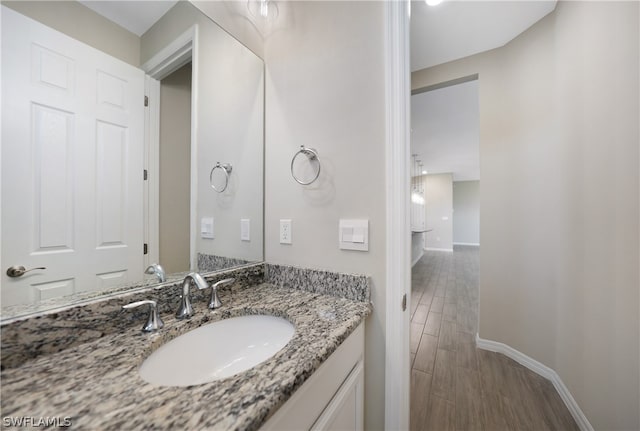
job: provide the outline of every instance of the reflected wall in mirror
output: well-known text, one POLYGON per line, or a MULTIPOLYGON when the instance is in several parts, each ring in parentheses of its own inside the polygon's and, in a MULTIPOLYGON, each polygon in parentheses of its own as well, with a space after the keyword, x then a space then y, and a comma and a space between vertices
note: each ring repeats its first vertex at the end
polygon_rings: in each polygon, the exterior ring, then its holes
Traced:
MULTIPOLYGON (((135 35, 77 2, 19 2, 2 2, 2 217, 1 284, 2 319, 49 307, 57 307, 112 292, 158 281, 155 275, 144 275, 145 267, 158 261, 176 279, 190 269, 207 272, 263 260, 264 66, 262 60, 188 2, 177 2, 152 25, 135 35), (42 268, 11 278, 6 270, 10 267, 42 268), (218 162, 232 169, 216 169, 211 172, 218 162)), ((168 2, 112 2, 149 7, 168 2)))

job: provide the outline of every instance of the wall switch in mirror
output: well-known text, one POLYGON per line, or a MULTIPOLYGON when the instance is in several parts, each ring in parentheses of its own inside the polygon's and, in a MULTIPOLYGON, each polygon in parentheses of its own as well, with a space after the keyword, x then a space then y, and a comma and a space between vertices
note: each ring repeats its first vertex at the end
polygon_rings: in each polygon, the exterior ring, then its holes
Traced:
POLYGON ((291 219, 280 219, 280 244, 292 244, 292 223, 291 219))
POLYGON ((250 241, 250 220, 248 219, 242 219, 240 220, 241 230, 241 238, 239 238, 243 241, 250 241))
POLYGON ((214 219, 211 217, 205 217, 201 219, 201 238, 209 239, 213 239, 214 237, 214 219))

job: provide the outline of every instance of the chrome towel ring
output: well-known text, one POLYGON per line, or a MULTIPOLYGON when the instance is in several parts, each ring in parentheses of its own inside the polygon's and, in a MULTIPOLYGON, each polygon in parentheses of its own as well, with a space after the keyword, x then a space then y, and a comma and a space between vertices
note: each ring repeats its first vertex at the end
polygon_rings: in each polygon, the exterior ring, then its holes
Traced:
POLYGON ((221 193, 227 189, 229 182, 230 175, 232 171, 232 164, 221 164, 218 161, 212 169, 210 173, 210 185, 216 192, 221 193), (225 175, 224 187, 218 188, 214 185, 213 178, 213 174, 216 169, 222 169, 225 175))
POLYGON ((301 145, 300 149, 293 157, 291 163, 291 173, 295 181, 302 185, 309 185, 316 181, 320 174, 321 169, 321 165, 319 160, 317 151, 311 148, 307 148, 303 145, 301 145), (315 175, 311 180, 307 182, 303 181, 294 174, 294 163, 296 159, 300 154, 306 155, 309 161, 317 161, 317 171, 315 175))

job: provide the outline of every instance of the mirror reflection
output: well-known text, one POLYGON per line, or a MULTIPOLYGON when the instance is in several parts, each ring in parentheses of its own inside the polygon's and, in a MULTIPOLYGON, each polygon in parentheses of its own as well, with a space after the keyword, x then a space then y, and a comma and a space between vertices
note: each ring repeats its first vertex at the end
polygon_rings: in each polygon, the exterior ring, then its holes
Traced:
POLYGON ((263 260, 263 170, 264 66, 262 60, 188 2, 86 2, 92 9, 78 2, 18 2, 2 2, 2 251, 2 283, 0 288, 3 319, 49 306, 59 306, 110 292, 158 282, 161 268, 171 281, 187 271, 209 272, 263 260), (137 15, 156 16, 153 22, 126 30, 113 22, 112 11, 125 6, 138 8, 137 15))

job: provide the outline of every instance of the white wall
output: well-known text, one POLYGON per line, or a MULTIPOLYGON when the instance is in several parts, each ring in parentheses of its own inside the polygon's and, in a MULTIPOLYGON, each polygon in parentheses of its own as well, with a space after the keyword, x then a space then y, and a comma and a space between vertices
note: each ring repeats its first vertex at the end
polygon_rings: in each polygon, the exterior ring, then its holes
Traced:
POLYGON ((137 67, 140 65, 140 38, 122 27, 103 17, 87 7, 75 1, 2 1, 3 4, 23 14, 71 37, 121 60, 137 67))
POLYGON ((197 252, 254 261, 263 260, 263 162, 264 138, 264 65, 261 59, 232 37, 191 4, 186 2, 179 2, 142 36, 141 59, 145 62, 194 24, 198 24, 198 40, 197 61, 194 65, 198 78, 193 84, 193 90, 197 95, 196 117, 197 125, 197 166, 191 166, 197 173, 197 204, 196 227, 197 231, 196 248, 197 252), (209 175, 216 162, 233 164, 228 189, 222 193, 216 193, 210 186, 209 175), (204 217, 214 217, 214 239, 201 239, 200 234, 200 220, 204 217), (251 241, 240 241, 240 221, 243 217, 251 221, 251 241))
POLYGON ((288 17, 288 27, 265 40, 266 82, 266 206, 265 216, 266 258, 267 262, 371 275, 373 284, 372 297, 375 312, 366 322, 366 375, 365 428, 369 430, 382 429, 384 425, 385 325, 385 148, 384 34, 384 4, 380 2, 281 2, 280 14, 288 17), (338 223, 340 218, 361 218, 370 220, 369 252, 347 251, 338 249, 338 223), (302 144, 317 149, 322 166, 322 174, 316 183, 305 187, 297 184, 291 176, 290 165, 293 156, 302 144), (292 219, 292 245, 279 244, 279 219, 292 219))
POLYGON ((425 199, 426 221, 426 229, 433 229, 426 234, 426 249, 430 250, 453 251, 453 174, 430 174, 425 176, 425 199))
POLYGON ((556 370, 595 429, 622 430, 640 429, 640 412, 639 227, 639 6, 638 2, 559 2, 555 11, 503 48, 414 73, 411 86, 418 88, 478 73, 480 92, 481 241, 480 272, 480 336, 509 345, 556 370))
POLYGON ((480 239, 480 181, 455 181, 453 184, 453 243, 465 245, 479 245, 480 239))

